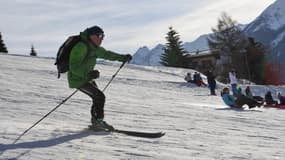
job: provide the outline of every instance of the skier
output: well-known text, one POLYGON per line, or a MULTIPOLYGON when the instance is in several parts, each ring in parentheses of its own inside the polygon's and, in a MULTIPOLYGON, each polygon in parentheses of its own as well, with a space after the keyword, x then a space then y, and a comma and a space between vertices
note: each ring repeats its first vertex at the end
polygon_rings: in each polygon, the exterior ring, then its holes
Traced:
POLYGON ((232 69, 229 73, 230 85, 231 83, 232 91, 233 95, 236 95, 237 89, 237 80, 235 71, 232 69))
POLYGON ((249 106, 249 108, 253 108, 257 106, 259 107, 263 104, 258 102, 253 99, 248 98, 241 93, 241 90, 238 91, 236 97, 232 95, 229 94, 229 88, 226 87, 222 89, 221 95, 223 100, 225 104, 231 107, 232 108, 242 108, 245 104, 249 106))
POLYGON ((69 63, 68 80, 70 88, 76 88, 92 98, 93 102, 91 109, 91 120, 92 128, 100 130, 109 130, 109 131, 114 129, 111 125, 107 124, 104 120, 104 112, 105 96, 103 92, 98 88, 94 80, 95 79, 99 78, 100 73, 98 70, 94 70, 96 63, 96 59, 99 58, 115 61, 116 60, 123 62, 129 62, 133 57, 129 54, 125 55, 121 55, 117 53, 110 51, 106 50, 100 46, 103 40, 104 36, 104 32, 101 28, 97 26, 93 26, 80 33, 81 40, 72 48, 70 55, 69 63))
POLYGON ((212 71, 210 70, 209 70, 206 75, 207 77, 208 85, 210 90, 210 94, 212 95, 216 95, 215 90, 216 88, 216 84, 215 77, 212 71))

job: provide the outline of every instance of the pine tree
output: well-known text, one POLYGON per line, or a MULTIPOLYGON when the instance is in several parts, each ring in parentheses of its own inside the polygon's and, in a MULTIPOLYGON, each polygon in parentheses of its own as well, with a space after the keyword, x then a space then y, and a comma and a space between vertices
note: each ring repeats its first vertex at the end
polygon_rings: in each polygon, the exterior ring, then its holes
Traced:
POLYGON ((161 57, 161 61, 160 63, 165 66, 177 67, 188 68, 190 67, 191 61, 189 57, 186 53, 187 53, 185 49, 183 48, 182 43, 184 42, 180 41, 180 37, 176 31, 171 27, 169 27, 169 31, 170 30, 167 34, 166 38, 167 42, 164 49, 164 52, 161 57))
POLYGON ((255 42, 254 38, 249 37, 249 44, 247 48, 247 57, 249 66, 248 71, 250 76, 250 80, 258 84, 264 84, 265 82, 265 75, 266 69, 267 57, 269 54, 269 48, 265 47, 266 46, 261 43, 257 42, 255 42))
POLYGON ((5 45, 3 40, 2 39, 2 35, 0 31, 0 52, 4 53, 8 53, 8 51, 5 45))
POLYGON ((218 53, 221 57, 220 61, 216 66, 218 74, 224 78, 219 80, 225 81, 225 78, 229 76, 228 75, 229 70, 234 69, 235 69, 240 79, 241 78, 247 78, 247 66, 245 56, 246 58, 246 48, 248 44, 248 39, 238 26, 236 21, 232 20, 230 16, 228 16, 224 11, 221 16, 222 17, 218 19, 218 23, 217 28, 212 28, 213 33, 208 39, 208 45, 212 53, 218 53))
POLYGON ((37 56, 37 54, 35 50, 33 45, 32 44, 31 49, 30 56, 37 56))

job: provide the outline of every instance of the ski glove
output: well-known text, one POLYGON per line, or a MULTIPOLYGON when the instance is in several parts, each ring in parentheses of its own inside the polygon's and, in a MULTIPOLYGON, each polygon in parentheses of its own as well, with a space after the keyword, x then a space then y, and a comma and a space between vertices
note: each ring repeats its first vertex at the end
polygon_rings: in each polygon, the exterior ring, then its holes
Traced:
POLYGON ((124 62, 128 62, 128 63, 132 60, 132 56, 130 54, 126 54, 128 55, 125 55, 124 62))
POLYGON ((97 70, 93 70, 88 73, 88 77, 90 80, 99 78, 100 74, 101 73, 97 70))

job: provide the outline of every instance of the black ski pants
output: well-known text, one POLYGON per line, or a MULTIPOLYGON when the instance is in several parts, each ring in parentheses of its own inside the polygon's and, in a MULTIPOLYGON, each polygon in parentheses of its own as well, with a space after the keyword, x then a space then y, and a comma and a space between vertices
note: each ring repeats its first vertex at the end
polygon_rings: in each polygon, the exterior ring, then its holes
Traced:
POLYGON ((79 88, 78 89, 92 98, 93 103, 91 109, 91 114, 92 118, 91 121, 92 123, 98 119, 103 119, 104 117, 104 111, 105 97, 104 93, 100 90, 98 88, 95 82, 93 81, 94 82, 89 82, 85 84, 79 88))

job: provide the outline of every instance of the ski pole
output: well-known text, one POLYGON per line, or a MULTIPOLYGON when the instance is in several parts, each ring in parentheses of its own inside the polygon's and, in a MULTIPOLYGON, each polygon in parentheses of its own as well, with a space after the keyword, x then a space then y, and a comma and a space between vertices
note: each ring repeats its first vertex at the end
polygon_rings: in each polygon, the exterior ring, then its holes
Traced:
POLYGON ((119 68, 112 77, 102 91, 103 93, 106 89, 110 84, 118 73, 125 64, 127 61, 123 62, 119 68))
MULTIPOLYGON (((14 144, 19 140, 29 131, 38 124, 44 119, 48 116, 63 104, 75 94, 78 90, 75 90, 73 93, 66 98, 54 108, 39 120, 30 127, 27 129, 21 134, 16 138, 12 144, 14 144)), ((126 62, 123 62, 119 69, 118 69, 112 77, 110 81, 108 83, 103 90, 103 93, 104 91, 110 84, 115 77, 123 66, 124 66, 126 62)))

